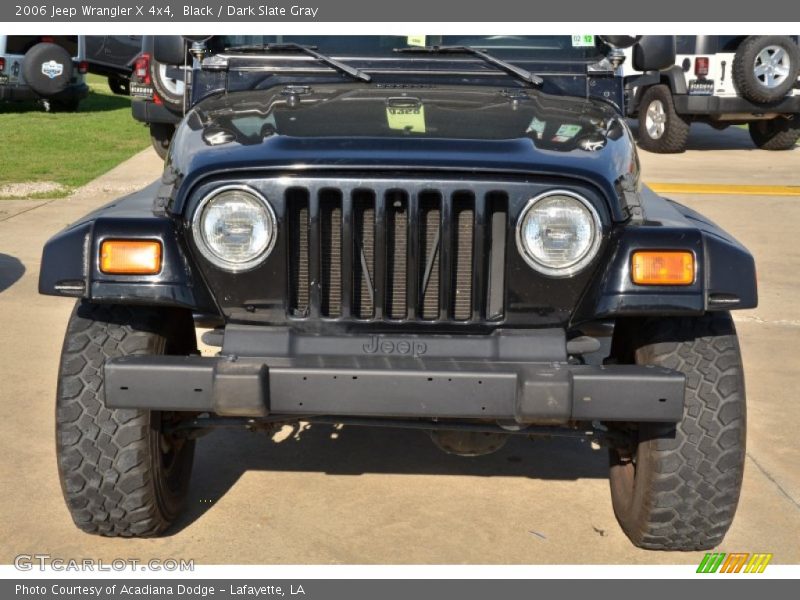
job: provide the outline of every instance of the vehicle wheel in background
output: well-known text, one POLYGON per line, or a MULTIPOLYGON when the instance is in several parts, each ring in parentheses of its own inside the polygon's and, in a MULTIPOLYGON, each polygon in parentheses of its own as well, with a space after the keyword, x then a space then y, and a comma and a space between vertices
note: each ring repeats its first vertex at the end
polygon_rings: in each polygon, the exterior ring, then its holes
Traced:
POLYGON ((637 340, 623 358, 641 365, 657 365, 683 372, 686 377, 684 416, 678 424, 641 423, 630 432, 633 436, 630 448, 615 448, 610 451, 610 482, 613 507, 621 527, 636 546, 647 549, 688 551, 711 549, 721 542, 732 522, 740 495, 745 459, 746 412, 743 367, 734 325, 729 313, 711 313, 698 318, 660 318, 623 324, 621 339, 632 337, 637 340))
POLYGON ((22 67, 22 73, 25 81, 33 91, 43 98, 50 98, 64 91, 68 86, 74 74, 74 68, 72 58, 67 50, 54 43, 40 43, 31 47, 25 55, 22 67))
POLYGON ((171 140, 175 131, 175 126, 168 123, 150 123, 149 126, 152 146, 162 159, 166 158, 171 140))
POLYGON ((744 40, 737 50, 733 63, 732 76, 736 87, 743 97, 753 102, 766 103, 778 101, 790 91, 796 83, 800 69, 800 47, 788 36, 750 36, 744 40))
POLYGON ((194 327, 190 311, 93 304, 79 300, 70 318, 61 355, 56 406, 56 445, 58 468, 63 493, 75 525, 85 532, 107 536, 140 537, 153 536, 163 532, 178 515, 184 503, 193 461, 194 441, 170 433, 166 426, 173 418, 173 413, 132 409, 108 409, 104 400, 104 364, 111 357, 148 354, 190 354, 196 351, 194 327))
POLYGON ((789 118, 778 117, 770 120, 762 120, 750 122, 748 126, 750 136, 756 146, 762 149, 775 151, 788 150, 795 148, 800 137, 800 115, 793 115, 789 118))
POLYGON ((662 153, 679 153, 685 151, 689 134, 690 124, 675 111, 670 88, 665 85, 658 85, 648 88, 643 94, 639 105, 638 114, 639 123, 638 142, 640 147, 651 152, 662 153))
POLYGON ((130 94, 129 80, 126 78, 118 76, 108 76, 108 84, 111 91, 115 94, 129 96, 130 94))

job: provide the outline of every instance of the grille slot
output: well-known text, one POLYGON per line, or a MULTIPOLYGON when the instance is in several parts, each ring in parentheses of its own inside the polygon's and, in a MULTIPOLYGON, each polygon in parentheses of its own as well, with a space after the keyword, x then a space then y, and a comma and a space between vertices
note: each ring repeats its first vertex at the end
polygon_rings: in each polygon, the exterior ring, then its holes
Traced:
POLYGON ((289 290, 288 307, 290 315, 296 317, 304 317, 308 315, 310 302, 309 269, 309 198, 308 189, 288 189, 285 195, 288 208, 287 213, 288 228, 291 233, 288 237, 289 251, 289 290))
POLYGON ((285 190, 288 261, 288 315, 293 318, 357 319, 371 321, 470 322, 501 319, 504 313, 504 265, 507 240, 508 194, 485 189, 481 192, 465 191, 447 185, 404 189, 380 183, 365 186, 363 181, 336 186, 328 179, 325 184, 297 186, 285 190))
POLYGON ((342 202, 341 191, 326 189, 320 192, 320 209, 319 213, 320 225, 320 284, 321 314, 325 317, 339 317, 342 313, 342 202))
POLYGON ((408 199, 406 194, 401 191, 393 190, 386 193, 387 235, 387 254, 386 258, 387 272, 386 315, 392 319, 404 319, 407 315, 406 289, 407 281, 408 217, 408 199))
POLYGON ((421 298, 419 316, 425 320, 434 320, 439 316, 440 288, 440 261, 439 263, 441 236, 441 195, 435 192, 423 192, 420 196, 420 265, 419 274, 420 278, 419 289, 421 298))
POLYGON ((472 291, 474 216, 474 196, 467 192, 457 192, 453 197, 454 242, 453 247, 454 262, 452 292, 452 317, 456 320, 468 320, 472 313, 472 291))
POLYGON ((354 240, 353 280, 354 284, 353 297, 353 315, 361 319, 368 319, 374 316, 375 306, 374 302, 375 270, 375 227, 376 221, 374 192, 367 190, 357 190, 353 195, 354 240))

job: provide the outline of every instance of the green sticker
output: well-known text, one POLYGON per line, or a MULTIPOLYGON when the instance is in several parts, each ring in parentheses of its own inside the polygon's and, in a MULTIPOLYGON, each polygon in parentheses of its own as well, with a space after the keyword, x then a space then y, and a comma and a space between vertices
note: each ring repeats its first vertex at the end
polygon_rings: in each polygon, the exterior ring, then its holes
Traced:
POLYGON ((426 46, 426 35, 408 35, 406 42, 408 46, 415 46, 422 47, 426 46))
POLYGON ((412 132, 425 133, 426 129, 424 107, 422 104, 408 104, 410 105, 387 106, 386 111, 389 129, 411 131, 412 132))
POLYGON ((531 121, 526 132, 531 133, 535 132, 538 139, 541 139, 544 133, 546 125, 546 122, 534 117, 531 121))
POLYGON ((595 35, 572 35, 572 47, 595 47, 595 35))
POLYGON ((558 129, 555 134, 556 137, 561 137, 569 139, 573 137, 579 133, 582 128, 580 125, 570 124, 563 124, 558 129))

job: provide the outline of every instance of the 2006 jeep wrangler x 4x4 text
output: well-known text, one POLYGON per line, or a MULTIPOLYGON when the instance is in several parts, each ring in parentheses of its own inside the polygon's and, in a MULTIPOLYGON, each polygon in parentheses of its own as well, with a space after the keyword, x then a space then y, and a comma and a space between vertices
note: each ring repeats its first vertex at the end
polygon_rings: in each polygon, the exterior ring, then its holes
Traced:
MULTIPOLYGON (((731 523, 738 501, 745 456, 745 395, 740 352, 729 310, 757 306, 754 260, 736 240, 694 211, 658 196, 640 183, 638 155, 619 108, 623 82, 615 75, 624 46, 636 43, 640 63, 657 70, 674 62, 674 39, 663 37, 588 36, 372 37, 219 37, 190 40, 194 68, 185 115, 172 142, 161 181, 90 214, 50 240, 43 251, 40 292, 78 298, 64 341, 57 396, 57 456, 65 499, 78 528, 108 536, 157 536, 176 518, 185 499, 196 437, 218 425, 268 428, 298 421, 418 428, 449 452, 473 456, 497 450, 510 435, 583 435, 609 447, 612 501, 619 523, 635 545, 650 549, 702 550, 719 544, 731 523), (199 323, 212 328, 203 337, 219 354, 200 356, 195 335, 199 323)), ((155 42, 155 59, 167 65, 183 61, 188 40, 164 36, 155 42)))

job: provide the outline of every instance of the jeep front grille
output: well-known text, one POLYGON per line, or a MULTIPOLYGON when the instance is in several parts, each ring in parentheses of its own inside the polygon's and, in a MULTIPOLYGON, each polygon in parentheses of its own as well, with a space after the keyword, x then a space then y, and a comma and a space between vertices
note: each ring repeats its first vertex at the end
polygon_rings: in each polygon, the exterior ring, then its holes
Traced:
POLYGON ((508 212, 508 193, 488 188, 459 189, 457 182, 433 186, 386 181, 373 182, 355 181, 345 186, 341 182, 304 180, 302 185, 292 185, 285 189, 288 265, 288 316, 297 319, 325 318, 376 321, 470 322, 501 319, 504 313, 504 273, 508 212))

